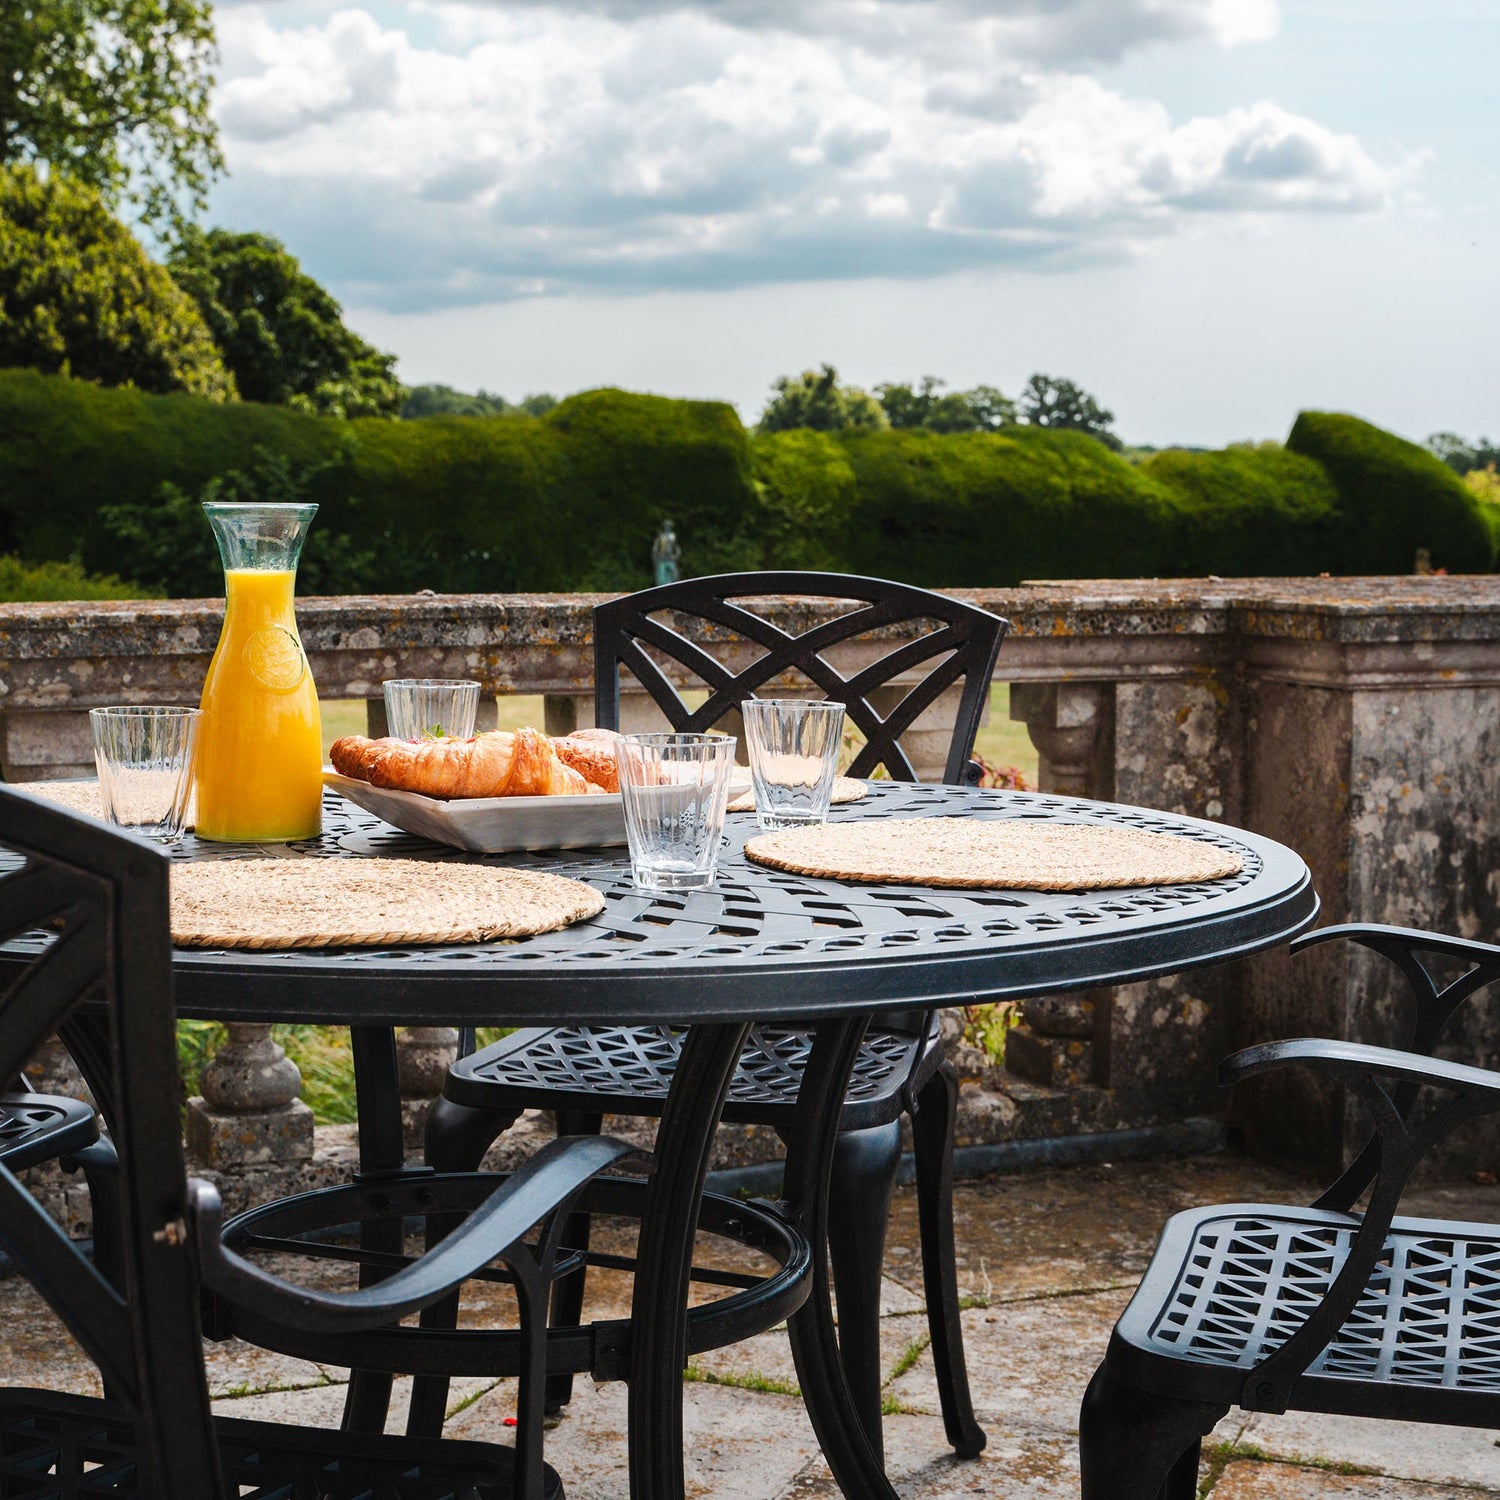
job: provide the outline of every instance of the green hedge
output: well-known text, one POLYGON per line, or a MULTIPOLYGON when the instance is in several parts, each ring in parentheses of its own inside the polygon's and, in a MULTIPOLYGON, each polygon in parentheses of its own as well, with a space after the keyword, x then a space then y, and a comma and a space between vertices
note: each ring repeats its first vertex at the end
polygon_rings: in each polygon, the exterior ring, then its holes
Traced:
POLYGON ((851 570, 932 585, 1003 586, 1029 577, 1190 576, 1410 570, 1417 546, 1452 571, 1488 569, 1494 545, 1474 497, 1436 458, 1351 417, 1304 413, 1287 446, 1162 453, 1136 466, 1084 435, 1030 428, 946 435, 918 431, 746 434, 730 406, 599 390, 570 398, 546 414, 341 422, 248 402, 224 405, 183 396, 156 397, 17 370, 0 371, 0 550, 34 560, 77 558, 92 572, 118 572, 119 545, 99 516, 101 505, 157 505, 164 481, 194 495, 213 476, 252 469, 267 450, 310 472, 309 495, 323 506, 316 530, 349 539, 370 591, 635 589, 648 583, 651 542, 663 518, 674 519, 690 573, 778 566, 851 570))
POLYGON ((1471 492, 1449 467, 1427 450, 1361 420, 1344 414, 1302 411, 1286 441, 1289 450, 1321 463, 1338 494, 1339 512, 1329 554, 1328 571, 1344 574, 1411 573, 1417 547, 1429 548, 1433 564, 1457 573, 1488 570, 1494 553, 1490 531, 1471 492))

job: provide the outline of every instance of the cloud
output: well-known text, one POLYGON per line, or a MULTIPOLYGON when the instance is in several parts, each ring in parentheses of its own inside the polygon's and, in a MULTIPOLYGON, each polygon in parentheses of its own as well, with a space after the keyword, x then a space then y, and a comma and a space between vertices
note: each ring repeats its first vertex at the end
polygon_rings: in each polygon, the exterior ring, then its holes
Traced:
POLYGON ((1205 216, 1380 211, 1405 188, 1412 166, 1377 162, 1356 139, 1264 102, 1178 123, 1158 101, 1128 97, 1090 76, 1089 61, 1153 42, 1245 43, 1275 27, 1273 0, 709 0, 689 6, 646 0, 483 5, 454 0, 382 0, 381 9, 303 4, 237 4, 218 12, 225 68, 217 105, 233 175, 215 203, 224 221, 277 232, 350 299, 385 308, 448 305, 584 288, 632 290, 882 275, 913 277, 997 264, 1048 269, 1130 256, 1205 216))

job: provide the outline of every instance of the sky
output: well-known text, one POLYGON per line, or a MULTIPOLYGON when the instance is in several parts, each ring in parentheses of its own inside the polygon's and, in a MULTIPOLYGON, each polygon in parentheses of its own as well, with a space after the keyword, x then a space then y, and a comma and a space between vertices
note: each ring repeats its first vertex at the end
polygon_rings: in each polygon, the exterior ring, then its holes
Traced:
POLYGON ((1158 445, 1283 437, 1300 408, 1349 410, 1417 440, 1438 429, 1500 436, 1500 378, 1487 340, 1500 312, 1500 156, 1484 61, 1500 54, 1500 5, 1486 0, 608 0, 217 0, 221 61, 215 107, 230 170, 212 194, 209 222, 274 234, 343 302, 351 326, 398 357, 401 378, 519 396, 609 386, 729 400, 753 422, 777 377, 832 362, 846 383, 914 382, 931 373, 956 390, 987 383, 1015 396, 1033 371, 1076 379, 1112 411, 1126 441, 1158 445))

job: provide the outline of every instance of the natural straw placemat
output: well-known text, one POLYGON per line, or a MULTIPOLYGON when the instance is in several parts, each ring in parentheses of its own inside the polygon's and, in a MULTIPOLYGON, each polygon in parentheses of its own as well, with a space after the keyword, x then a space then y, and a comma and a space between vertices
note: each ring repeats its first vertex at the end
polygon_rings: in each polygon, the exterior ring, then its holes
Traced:
POLYGON ((604 907, 603 897, 588 884, 547 874, 456 863, 390 859, 270 858, 174 864, 171 873, 172 939, 177 946, 258 949, 369 946, 421 943, 471 943, 540 934, 598 914, 604 907))
POLYGON ((921 818, 818 825, 762 835, 747 841, 745 854, 758 863, 800 874, 865 882, 969 888, 1003 888, 1068 891, 1207 881, 1238 873, 1244 866, 1239 855, 1202 840, 1109 826, 1030 820, 987 821, 957 818, 921 818))
POLYGON ((13 789, 25 792, 72 811, 103 819, 104 814, 101 794, 97 780, 71 780, 67 781, 32 782, 16 784, 13 789))
MULTIPOLYGON (((833 784, 831 802, 836 805, 860 801, 868 795, 868 788, 863 781, 838 775, 833 784)), ((756 804, 753 787, 727 803, 727 812, 754 812, 756 804)))

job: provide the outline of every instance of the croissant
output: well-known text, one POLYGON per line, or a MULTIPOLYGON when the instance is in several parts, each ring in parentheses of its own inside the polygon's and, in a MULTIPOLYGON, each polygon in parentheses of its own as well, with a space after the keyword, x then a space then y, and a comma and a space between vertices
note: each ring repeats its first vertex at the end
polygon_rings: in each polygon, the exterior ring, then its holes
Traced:
POLYGON ((570 735, 553 739, 552 747, 560 760, 583 775, 587 781, 610 793, 618 793, 620 788, 615 746, 620 737, 615 731, 596 727, 576 731, 570 735))
POLYGON ((379 787, 412 791, 443 799, 513 796, 578 795, 601 790, 557 758, 547 737, 535 729, 524 727, 514 731, 489 731, 468 739, 439 739, 415 743, 391 738, 373 740, 357 735, 344 737, 333 743, 329 754, 337 772, 379 787))

